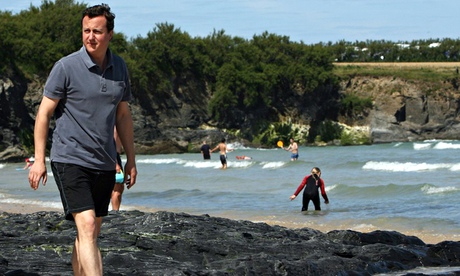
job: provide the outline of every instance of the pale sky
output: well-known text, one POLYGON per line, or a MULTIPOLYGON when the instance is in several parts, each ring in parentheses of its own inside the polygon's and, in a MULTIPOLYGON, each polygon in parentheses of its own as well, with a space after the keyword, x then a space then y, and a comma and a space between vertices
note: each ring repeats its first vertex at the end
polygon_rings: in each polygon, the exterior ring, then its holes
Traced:
MULTIPOLYGON (((115 31, 124 33, 128 38, 140 36, 144 37, 159 23, 171 24, 194 37, 205 37, 215 31, 224 30, 227 35, 249 39, 266 31, 275 34, 289 37, 293 41, 311 44, 322 42, 336 42, 343 40, 350 42, 372 40, 386 40, 394 42, 427 39, 460 38, 460 0, 176 0, 102 0, 100 1, 75 1, 92 5, 108 3, 115 14, 115 31)), ((29 10, 30 4, 40 7, 42 0, 1 0, 0 10, 16 13, 22 10, 29 10)))

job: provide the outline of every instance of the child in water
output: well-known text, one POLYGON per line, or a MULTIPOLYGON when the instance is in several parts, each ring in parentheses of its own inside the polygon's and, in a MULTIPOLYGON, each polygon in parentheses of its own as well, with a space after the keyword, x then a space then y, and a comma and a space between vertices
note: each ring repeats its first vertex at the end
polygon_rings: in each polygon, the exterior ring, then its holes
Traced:
POLYGON ((26 170, 26 169, 30 169, 30 168, 33 164, 33 160, 32 158, 28 159, 30 158, 26 158, 25 161, 26 163, 23 169, 26 170))
POLYGON ((302 206, 302 211, 307 211, 310 200, 312 200, 316 210, 321 210, 320 206, 319 189, 321 192, 321 194, 325 201, 325 204, 328 204, 329 202, 327 195, 326 196, 324 181, 320 178, 321 174, 321 170, 315 166, 311 171, 311 175, 307 175, 303 180, 299 186, 294 194, 290 196, 290 200, 294 200, 300 192, 304 189, 303 195, 302 206))

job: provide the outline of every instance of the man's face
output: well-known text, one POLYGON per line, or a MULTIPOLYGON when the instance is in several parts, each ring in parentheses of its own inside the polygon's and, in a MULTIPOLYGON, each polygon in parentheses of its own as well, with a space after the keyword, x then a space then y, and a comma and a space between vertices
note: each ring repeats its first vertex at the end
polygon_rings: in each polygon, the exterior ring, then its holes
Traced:
POLYGON ((109 45, 109 43, 113 36, 113 31, 108 32, 106 25, 106 19, 103 15, 91 18, 87 16, 84 17, 82 21, 82 37, 83 43, 88 53, 93 57, 103 57, 105 54, 109 45))

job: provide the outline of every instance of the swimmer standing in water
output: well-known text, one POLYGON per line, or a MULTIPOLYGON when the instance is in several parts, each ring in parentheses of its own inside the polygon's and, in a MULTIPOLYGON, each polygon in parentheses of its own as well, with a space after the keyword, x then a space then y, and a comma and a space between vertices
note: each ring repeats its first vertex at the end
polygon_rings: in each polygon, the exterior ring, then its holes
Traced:
POLYGON ((219 144, 214 148, 210 151, 211 153, 216 150, 219 149, 220 155, 220 160, 222 165, 221 169, 225 170, 227 167, 227 157, 226 153, 233 150, 227 148, 227 145, 225 144, 226 140, 224 137, 219 144))
POLYGON ((312 201, 317 211, 321 210, 320 204, 319 189, 321 192, 321 194, 325 201, 325 204, 330 204, 325 190, 324 180, 320 178, 321 176, 321 171, 317 166, 311 169, 311 174, 306 176, 298 187, 294 194, 289 197, 291 201, 295 199, 300 192, 304 189, 303 195, 302 206, 301 211, 307 211, 310 200, 312 201))
POLYGON ((291 161, 295 161, 298 160, 299 155, 298 152, 298 145, 294 140, 292 137, 290 140, 290 145, 286 148, 283 147, 283 149, 287 151, 291 151, 291 161))

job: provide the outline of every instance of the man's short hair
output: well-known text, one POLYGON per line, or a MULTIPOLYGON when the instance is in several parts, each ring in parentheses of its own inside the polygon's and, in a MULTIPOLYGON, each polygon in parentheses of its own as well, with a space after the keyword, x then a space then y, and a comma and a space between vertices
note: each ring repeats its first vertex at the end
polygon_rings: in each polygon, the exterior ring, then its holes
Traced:
POLYGON ((83 11, 81 20, 83 23, 83 18, 86 16, 90 17, 88 18, 93 18, 99 16, 104 15, 106 19, 106 26, 109 32, 113 30, 114 28, 114 24, 115 14, 111 13, 109 5, 102 3, 103 4, 93 6, 87 8, 83 11))

